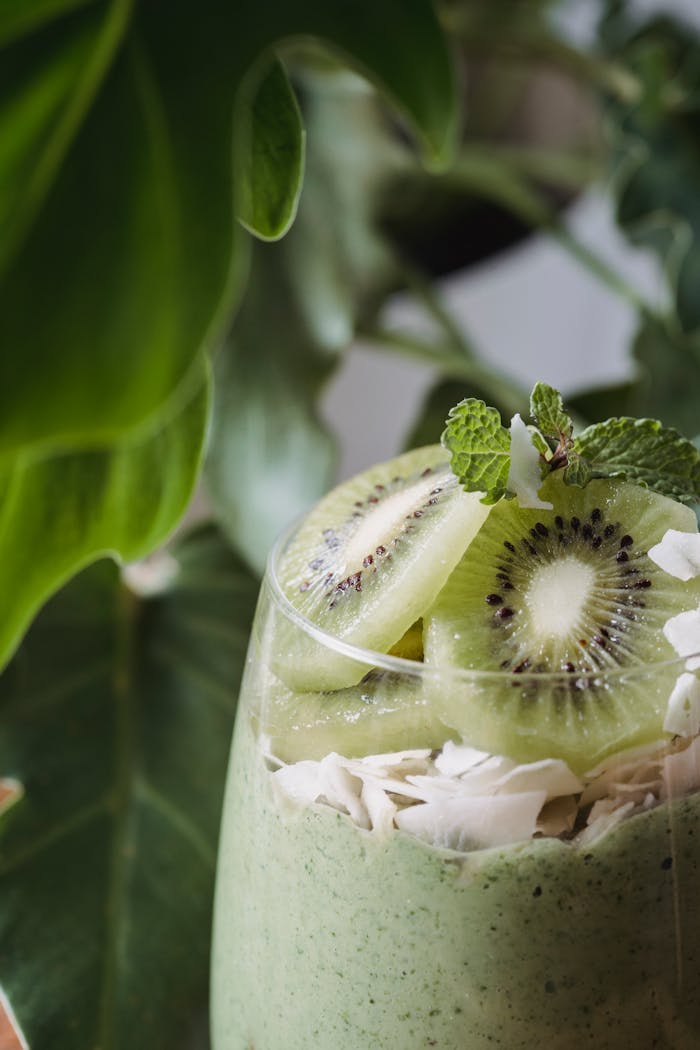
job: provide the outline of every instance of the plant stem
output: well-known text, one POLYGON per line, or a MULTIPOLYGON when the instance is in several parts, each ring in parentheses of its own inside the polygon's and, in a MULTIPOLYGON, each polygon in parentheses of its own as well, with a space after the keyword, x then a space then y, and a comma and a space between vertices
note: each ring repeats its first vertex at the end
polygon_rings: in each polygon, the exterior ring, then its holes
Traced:
POLYGON ((467 360, 473 360, 478 357, 478 353, 473 342, 465 330, 459 325, 446 307, 436 290, 434 284, 415 268, 403 260, 400 260, 400 273, 409 289, 423 304, 432 318, 436 321, 443 331, 449 345, 467 360))
POLYGON ((497 389, 499 402, 511 415, 526 410, 528 402, 528 394, 518 384, 498 370, 494 369, 471 357, 467 357, 451 348, 426 342, 411 334, 377 327, 359 333, 362 338, 379 346, 387 347, 429 363, 437 367, 444 376, 456 379, 462 379, 488 391, 497 389))

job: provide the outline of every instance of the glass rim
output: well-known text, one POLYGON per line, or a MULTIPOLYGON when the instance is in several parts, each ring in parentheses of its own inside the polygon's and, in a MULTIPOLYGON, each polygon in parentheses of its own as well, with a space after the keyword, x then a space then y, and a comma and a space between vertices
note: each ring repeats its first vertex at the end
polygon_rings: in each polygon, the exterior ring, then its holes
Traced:
POLYGON ((277 573, 280 558, 307 516, 308 511, 293 520, 278 536, 268 554, 263 584, 268 586, 273 600, 285 618, 321 646, 366 666, 368 671, 378 669, 404 675, 429 677, 436 675, 469 681, 517 682, 524 685, 547 682, 574 682, 578 679, 626 679, 630 677, 645 677, 676 667, 680 673, 687 670, 689 661, 696 659, 700 665, 700 650, 684 655, 679 655, 662 660, 631 664, 625 667, 605 668, 575 672, 561 670, 516 672, 508 669, 496 670, 451 667, 443 668, 420 661, 385 653, 348 642, 314 623, 296 608, 284 592, 277 573))

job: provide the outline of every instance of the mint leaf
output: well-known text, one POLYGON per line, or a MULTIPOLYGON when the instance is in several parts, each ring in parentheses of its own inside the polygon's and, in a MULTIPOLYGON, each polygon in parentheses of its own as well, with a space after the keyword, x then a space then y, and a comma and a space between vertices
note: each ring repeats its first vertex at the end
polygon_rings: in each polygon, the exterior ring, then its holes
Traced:
POLYGON ((573 428, 573 422, 564 408, 561 396, 557 390, 545 383, 539 381, 533 388, 530 399, 530 412, 537 427, 545 437, 553 440, 552 452, 561 443, 571 439, 573 428))
POLYGON ((505 495, 510 465, 510 434, 502 424, 499 412, 478 399, 468 397, 450 410, 446 426, 441 439, 442 444, 451 454, 451 468, 465 490, 484 492, 483 503, 492 505, 505 495))
POLYGON ((573 450, 568 453, 568 463, 563 472, 563 479, 565 484, 581 487, 585 487, 592 477, 592 473, 590 464, 573 450))
POLYGON ((682 502, 696 502, 700 497, 700 454, 693 443, 671 428, 666 428, 657 420, 620 417, 587 427, 575 440, 575 450, 589 462, 592 477, 622 477, 682 502))

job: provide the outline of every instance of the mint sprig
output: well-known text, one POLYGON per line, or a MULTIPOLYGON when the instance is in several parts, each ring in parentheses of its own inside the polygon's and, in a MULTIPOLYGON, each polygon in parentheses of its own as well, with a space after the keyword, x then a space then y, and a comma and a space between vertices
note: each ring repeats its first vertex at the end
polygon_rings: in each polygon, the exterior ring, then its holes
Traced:
POLYGON ((697 502, 700 483, 700 456, 695 446, 673 428, 664 428, 659 421, 646 418, 619 417, 586 428, 576 439, 576 449, 589 465, 592 478, 620 477, 668 496, 680 502, 697 502))
MULTIPOLYGON (((565 408, 560 393, 541 381, 533 389, 530 401, 533 454, 538 455, 542 477, 559 470, 564 484, 583 487, 593 478, 621 478, 685 503, 700 503, 700 453, 693 443, 671 428, 664 427, 658 420, 617 417, 586 428, 575 436, 573 422, 565 408)), ((503 426, 499 412, 478 399, 468 397, 450 411, 442 438, 443 447, 451 451, 451 468, 466 490, 484 492, 483 503, 494 503, 513 494, 508 488, 511 467, 510 432, 503 426)))
POLYGON ((490 504, 495 503, 505 495, 510 465, 510 436, 508 430, 503 426, 499 412, 478 399, 468 397, 450 410, 442 438, 442 445, 451 453, 451 468, 467 491, 485 492, 482 502, 490 504))
POLYGON ((566 448, 572 444, 573 422, 569 414, 565 411, 560 393, 552 387, 542 382, 538 382, 533 388, 530 398, 530 413, 534 423, 549 445, 553 454, 561 447, 566 448))

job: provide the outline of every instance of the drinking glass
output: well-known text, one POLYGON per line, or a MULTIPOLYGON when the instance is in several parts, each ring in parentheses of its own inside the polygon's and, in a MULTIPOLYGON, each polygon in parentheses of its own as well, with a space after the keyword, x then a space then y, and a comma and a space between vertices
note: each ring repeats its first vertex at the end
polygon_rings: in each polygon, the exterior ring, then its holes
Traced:
POLYGON ((537 733, 537 697, 546 690, 578 717, 577 688, 610 721, 611 741, 617 740, 619 710, 629 713, 641 690, 659 706, 659 725, 685 660, 649 664, 575 681, 565 674, 461 673, 353 648, 305 621, 285 599, 276 576, 285 538, 272 554, 262 587, 239 704, 222 823, 215 909, 212 985, 213 1050, 533 1050, 536 1046, 556 1050, 696 1050, 700 1043, 700 755, 694 738, 669 738, 605 759, 582 792, 542 797, 554 765, 531 767, 484 754, 490 720, 509 705, 533 708, 532 725, 523 718, 524 733, 537 733), (301 668, 340 660, 356 667, 354 693, 294 696, 280 676, 295 658, 301 668), (475 786, 461 802, 440 801, 451 780, 476 776, 475 786), (436 720, 445 719, 443 756, 450 758, 452 774, 444 776, 436 766, 436 720), (449 726, 460 703, 469 715, 459 735, 449 726), (533 827, 523 833, 537 799, 541 802, 533 827), (427 820, 422 793, 432 799, 434 816, 427 820))

